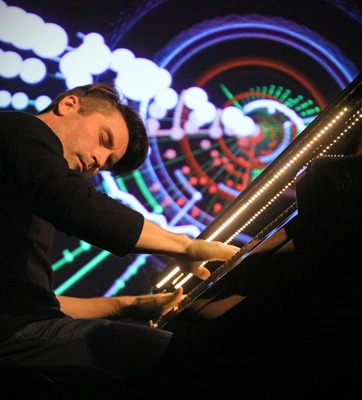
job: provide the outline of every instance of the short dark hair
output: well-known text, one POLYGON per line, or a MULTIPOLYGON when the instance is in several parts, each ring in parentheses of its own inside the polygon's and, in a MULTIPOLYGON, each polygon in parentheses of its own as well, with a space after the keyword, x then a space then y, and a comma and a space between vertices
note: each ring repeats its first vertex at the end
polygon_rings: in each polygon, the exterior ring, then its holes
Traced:
POLYGON ((65 91, 56 96, 50 104, 44 109, 38 113, 38 115, 53 111, 56 115, 58 112, 58 106, 61 100, 70 95, 74 95, 78 97, 80 104, 79 113, 83 115, 90 115, 96 112, 107 114, 116 109, 121 113, 126 123, 129 134, 129 142, 126 152, 122 158, 110 168, 114 176, 123 176, 137 169, 143 164, 147 157, 149 144, 146 128, 137 110, 129 106, 121 98, 119 93, 114 85, 107 83, 94 83, 73 88, 65 91))

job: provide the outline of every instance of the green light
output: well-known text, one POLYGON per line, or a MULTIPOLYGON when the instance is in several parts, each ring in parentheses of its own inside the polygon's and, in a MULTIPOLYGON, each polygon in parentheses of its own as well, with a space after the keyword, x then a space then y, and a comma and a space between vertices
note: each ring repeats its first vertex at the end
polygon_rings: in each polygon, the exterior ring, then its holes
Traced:
POLYGON ((125 192, 128 192, 126 185, 124 184, 124 180, 120 177, 119 176, 116 180, 117 183, 120 189, 125 192))
POLYGON ((268 92, 271 96, 272 95, 274 94, 275 86, 276 85, 270 85, 268 92))
POLYGON ((128 269, 129 274, 132 276, 137 274, 138 270, 138 268, 134 266, 130 267, 128 269))
POLYGON ((52 265, 53 271, 57 270, 66 264, 74 261, 74 259, 85 251, 89 251, 91 249, 91 245, 83 241, 80 241, 80 246, 71 252, 67 249, 63 250, 63 258, 58 261, 52 265))
POLYGON ((52 267, 53 271, 55 271, 63 266, 69 262, 64 258, 60 260, 53 264, 52 267))
POLYGON ((81 239, 80 244, 81 248, 85 251, 89 251, 90 250, 92 246, 88 243, 82 240, 81 239))
POLYGON ((119 289, 120 290, 124 289, 126 286, 125 282, 122 280, 120 279, 115 282, 116 284, 119 289))
POLYGON ((126 286, 125 282, 128 280, 138 272, 138 269, 146 263, 146 259, 151 255, 148 254, 146 255, 138 256, 137 258, 132 265, 128 267, 124 274, 122 275, 122 279, 120 278, 115 281, 115 285, 117 288, 115 291, 114 289, 112 295, 114 295, 126 287, 126 286))
POLYGON ((153 212, 156 213, 162 213, 163 209, 158 203, 149 190, 146 185, 145 182, 142 177, 140 171, 137 170, 133 172, 133 176, 141 192, 150 206, 153 208, 153 212))
POLYGON ((253 180, 259 175, 260 175, 263 170, 264 169, 253 169, 251 172, 251 179, 253 180))
POLYGON ((70 249, 64 249, 62 253, 63 253, 64 258, 67 263, 70 263, 74 261, 74 255, 68 250, 70 249))
POLYGON ((68 250, 67 249, 63 250, 63 259, 62 259, 57 262, 52 265, 53 271, 55 271, 65 265, 65 264, 73 262, 75 258, 83 252, 83 250, 81 246, 71 252, 68 250))
POLYGON ((289 89, 287 90, 285 90, 285 91, 281 97, 279 98, 283 101, 288 97, 291 92, 289 89))
POLYGON ((232 100, 233 104, 237 107, 241 109, 242 109, 242 107, 238 101, 236 101, 233 95, 230 91, 229 88, 228 90, 224 84, 221 84, 220 87, 222 91, 225 95, 227 99, 232 100))
POLYGON ((110 191, 108 186, 105 180, 102 180, 102 185, 101 183, 102 188, 105 193, 109 193, 110 191))
POLYGON ((59 295, 63 293, 82 278, 84 276, 94 268, 98 265, 112 253, 106 252, 108 251, 103 251, 100 253, 92 260, 83 267, 76 273, 70 278, 67 280, 55 290, 55 294, 59 295))

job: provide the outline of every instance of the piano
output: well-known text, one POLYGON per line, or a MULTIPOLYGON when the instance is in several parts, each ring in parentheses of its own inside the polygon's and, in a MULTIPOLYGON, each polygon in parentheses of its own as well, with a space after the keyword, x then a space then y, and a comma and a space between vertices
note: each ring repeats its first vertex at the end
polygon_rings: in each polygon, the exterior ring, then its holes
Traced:
POLYGON ((226 262, 210 262, 205 266, 211 271, 211 276, 203 281, 192 275, 183 273, 175 262, 168 265, 157 278, 153 292, 173 291, 179 287, 183 287, 185 296, 178 306, 160 318, 150 322, 153 327, 172 331, 189 338, 205 329, 209 322, 221 316, 260 288, 273 272, 265 261, 272 254, 276 254, 287 245, 292 235, 298 227, 298 207, 295 188, 297 179, 313 160, 320 157, 332 156, 340 157, 362 153, 362 73, 352 81, 325 110, 320 113, 289 145, 286 149, 275 158, 214 220, 197 238, 208 240, 217 240, 234 245, 239 235, 250 238, 240 247, 240 251, 226 262))

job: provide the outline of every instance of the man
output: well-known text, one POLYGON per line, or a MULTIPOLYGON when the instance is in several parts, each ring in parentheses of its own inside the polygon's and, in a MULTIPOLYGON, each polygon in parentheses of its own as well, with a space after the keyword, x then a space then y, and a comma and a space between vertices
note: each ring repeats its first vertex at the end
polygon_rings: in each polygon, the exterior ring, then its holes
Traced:
POLYGON ((110 170, 116 175, 139 168, 147 156, 148 142, 145 128, 137 113, 121 101, 114 87, 104 84, 92 84, 69 90, 61 94, 38 116, 16 111, 0 113, 0 235, 1 239, 0 262, 0 363, 20 363, 37 366, 58 365, 87 365, 109 369, 118 374, 133 376, 158 364, 172 337, 170 332, 139 325, 122 323, 114 320, 124 318, 149 319, 161 316, 181 301, 182 289, 172 293, 145 296, 117 296, 110 298, 91 298, 83 299, 55 295, 53 291, 53 274, 49 257, 54 228, 122 257, 130 252, 166 255, 175 259, 183 270, 203 279, 209 277, 209 271, 201 265, 203 261, 227 260, 238 251, 237 247, 214 241, 194 240, 185 235, 172 233, 145 219, 142 215, 104 194, 96 191, 93 185, 86 179, 103 170, 110 170))

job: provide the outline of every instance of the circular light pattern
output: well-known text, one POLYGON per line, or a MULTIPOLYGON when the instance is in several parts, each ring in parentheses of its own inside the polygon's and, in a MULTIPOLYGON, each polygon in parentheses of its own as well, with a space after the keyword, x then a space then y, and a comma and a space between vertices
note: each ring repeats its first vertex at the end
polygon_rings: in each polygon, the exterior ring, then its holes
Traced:
MULTIPOLYGON (((157 64, 171 72, 174 88, 180 80, 185 86, 185 76, 193 77, 180 97, 176 106, 163 117, 159 117, 159 128, 154 122, 151 134, 151 151, 142 174, 148 187, 157 182, 158 191, 152 194, 164 208, 164 214, 171 216, 180 215, 180 223, 197 225, 202 231, 276 156, 329 104, 325 96, 312 81, 292 64, 288 66, 287 51, 283 62, 277 58, 258 56, 251 50, 257 43, 261 49, 270 43, 283 49, 292 49, 292 56, 305 57, 323 71, 328 82, 342 89, 359 73, 333 45, 306 28, 281 18, 271 18, 258 15, 233 15, 204 22, 179 35, 157 55, 157 64), (194 108, 208 101, 216 108, 211 121, 199 121, 194 108), (213 65, 213 55, 222 46, 227 47, 231 58, 213 65), (203 71, 195 71, 195 65, 203 65, 203 71), (250 55, 236 56, 248 51, 250 55), (200 96, 194 99, 193 90, 200 96)), ((152 108, 153 102, 141 104, 141 110, 153 118, 157 118, 152 108)))

